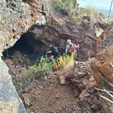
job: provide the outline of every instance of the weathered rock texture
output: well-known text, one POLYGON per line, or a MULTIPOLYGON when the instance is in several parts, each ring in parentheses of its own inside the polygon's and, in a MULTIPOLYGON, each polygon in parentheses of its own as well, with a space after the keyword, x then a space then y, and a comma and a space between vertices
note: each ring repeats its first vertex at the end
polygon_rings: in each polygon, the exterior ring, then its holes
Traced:
MULTIPOLYGON (((25 33, 28 28, 38 20, 40 20, 40 18, 42 14, 43 16, 42 6, 42 2, 45 2, 42 0, 22 0, 1 0, 0 3, 0 56, 2 56, 2 54, 3 50, 8 48, 14 45, 15 43, 20 37, 23 33, 25 33)), ((9 74, 8 73, 8 68, 5 64, 0 57, 0 113, 24 113, 25 111, 25 109, 12 83, 12 80, 9 74)), ((44 8, 45 8, 46 4, 47 1, 48 3, 48 0, 46 0, 44 8)), ((38 22, 40 25, 40 21, 38 22)), ((45 17, 46 16, 42 17, 45 18, 45 17)), ((45 24, 44 22, 43 24, 45 24)), ((45 13, 46 15, 46 12, 45 13)))
POLYGON ((79 60, 81 60, 85 59, 85 60, 89 57, 94 57, 96 54, 96 48, 97 38, 95 32, 95 24, 90 23, 90 21, 86 19, 82 19, 82 18, 79 20, 71 18, 65 17, 60 17, 53 15, 55 16, 47 17, 47 21, 46 25, 42 26, 37 25, 33 25, 27 32, 25 35, 26 39, 28 39, 28 41, 33 47, 34 45, 35 50, 39 52, 37 53, 41 53, 43 51, 44 54, 49 48, 49 44, 55 43, 53 44, 57 45, 60 48, 61 52, 64 52, 66 44, 66 40, 69 39, 71 39, 73 43, 78 44, 80 45, 80 49, 78 53, 79 60), (31 40, 33 39, 32 38, 36 39, 33 43, 31 40))
POLYGON ((39 55, 38 56, 38 58, 43 55, 44 57, 46 54, 46 53, 49 49, 49 44, 53 44, 57 45, 60 49, 60 53, 64 53, 67 39, 71 39, 73 43, 81 45, 80 46, 80 48, 78 52, 78 59, 76 60, 83 61, 88 59, 88 57, 95 57, 96 55, 96 47, 98 34, 99 36, 101 32, 98 32, 97 30, 102 28, 95 24, 90 22, 90 20, 91 20, 89 16, 86 16, 82 18, 79 20, 74 18, 64 17, 55 16, 55 14, 54 13, 51 17, 47 12, 47 15, 45 19, 44 16, 45 14, 39 17, 39 19, 31 26, 27 32, 23 34, 21 38, 18 42, 22 42, 20 44, 21 47, 23 49, 19 50, 20 46, 19 48, 18 46, 16 50, 15 47, 17 43, 13 46, 14 47, 9 49, 9 60, 8 58, 4 60, 5 62, 8 66, 10 70, 10 74, 14 76, 15 78, 16 74, 20 74, 23 68, 27 68, 29 66, 28 62, 31 62, 30 58, 35 54, 39 55), (23 45, 27 45, 21 40, 22 39, 25 39, 28 45, 34 49, 30 55, 30 52, 26 52, 29 50, 27 46, 24 48, 27 48, 25 52, 24 51, 23 53, 24 49, 23 45))
MULTIPOLYGON (((112 66, 113 62, 113 22, 111 25, 104 27, 104 33, 102 33, 99 37, 99 41, 98 48, 97 52, 96 59, 92 61, 91 67, 93 74, 93 75, 95 79, 98 84, 99 88, 105 89, 111 91, 113 91, 113 64, 112 66)), ((113 112, 112 105, 108 102, 107 101, 104 103, 108 104, 104 106, 106 107, 107 105, 107 113, 109 109, 109 112, 111 113, 113 112)))
POLYGON ((70 61, 65 67, 59 71, 56 72, 56 75, 55 75, 49 79, 47 83, 43 84, 42 84, 35 89, 33 89, 28 93, 22 94, 22 96, 26 106, 28 106, 26 108, 29 112, 29 113, 33 112, 46 113, 56 113, 54 112, 61 113, 95 113, 93 112, 100 113, 106 113, 103 109, 103 107, 99 98, 98 93, 95 88, 97 85, 92 75, 90 68, 90 63, 88 62, 80 62, 70 61), (60 86, 59 81, 59 79, 61 84, 60 86), (73 92, 74 90, 74 94, 73 92))

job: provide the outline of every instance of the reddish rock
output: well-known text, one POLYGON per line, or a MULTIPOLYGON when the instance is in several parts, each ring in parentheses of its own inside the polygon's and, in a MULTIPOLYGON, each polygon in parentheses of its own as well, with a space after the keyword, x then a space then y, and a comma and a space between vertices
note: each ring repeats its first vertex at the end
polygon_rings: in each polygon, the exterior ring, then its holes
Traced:
MULTIPOLYGON (((90 25, 90 22, 86 20, 86 22, 83 18, 83 21, 76 21, 76 19, 72 19, 71 17, 70 21, 67 17, 65 18, 58 19, 58 18, 54 16, 55 17, 48 17, 48 21, 46 25, 47 26, 42 26, 40 27, 35 25, 31 27, 27 33, 26 32, 25 36, 31 46, 33 46, 39 53, 39 50, 42 51, 46 52, 49 47, 49 43, 50 44, 54 43, 56 45, 60 48, 61 52, 64 52, 66 45, 66 40, 70 38, 71 39, 73 43, 81 45, 79 50, 78 55, 79 60, 81 60, 84 55, 85 60, 86 59, 88 58, 87 53, 88 55, 88 51, 92 51, 93 55, 90 56, 95 56, 96 54, 96 46, 97 38, 95 34, 95 29, 92 27, 90 27, 95 25, 90 25), (31 41, 31 38, 35 39, 37 41, 33 42, 31 41)), ((41 52, 40 54, 42 54, 41 52)))
POLYGON ((61 76, 59 77, 60 83, 61 85, 66 84, 67 84, 66 79, 66 77, 65 76, 61 76))
MULTIPOLYGON (((101 41, 99 40, 96 58, 95 61, 93 58, 91 65, 91 69, 94 77, 99 87, 99 88, 108 90, 113 91, 113 26, 112 24, 110 25, 105 29, 104 34, 106 35, 100 35, 100 38, 98 38, 102 40, 101 41)), ((107 108, 106 112, 110 111, 108 112, 112 113, 113 111, 113 109, 111 109, 111 104, 107 101, 105 101, 105 103, 104 107, 107 108)), ((98 109, 99 109, 97 105, 93 105, 92 108, 93 111, 98 111, 98 109)), ((106 97, 110 99, 108 95, 106 95, 105 91, 103 95, 106 97)))

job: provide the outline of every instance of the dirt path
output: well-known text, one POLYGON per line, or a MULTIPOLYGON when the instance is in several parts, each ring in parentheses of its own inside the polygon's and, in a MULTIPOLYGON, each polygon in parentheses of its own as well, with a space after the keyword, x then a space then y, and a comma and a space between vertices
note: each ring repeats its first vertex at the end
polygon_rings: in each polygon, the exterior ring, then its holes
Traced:
MULTIPOLYGON (((26 105, 27 113, 95 113, 90 109, 90 105, 88 103, 84 102, 82 104, 79 102, 79 98, 76 98, 74 94, 73 90, 68 83, 68 85, 60 85, 59 80, 57 76, 54 76, 44 84, 39 86, 35 89, 34 88, 31 92, 24 94, 23 94, 25 105, 26 105)), ((105 113, 101 110, 103 109, 99 109, 97 113, 105 113)), ((93 96, 98 94, 96 93, 93 96)), ((96 109, 97 105, 95 108, 96 109)), ((94 111, 96 112, 95 109, 94 111)), ((97 99, 96 101, 98 101, 97 99)))
POLYGON ((77 102, 77 100, 74 96, 74 94, 72 88, 71 89, 70 85, 60 85, 59 81, 57 77, 55 77, 53 78, 47 82, 44 86, 40 86, 32 91, 29 95, 31 94, 30 99, 33 102, 31 107, 27 109, 29 113, 30 113, 32 109, 33 111, 31 112, 38 113, 58 113, 56 112, 61 113, 67 113, 71 112, 74 106, 76 106, 77 102), (36 108, 35 110, 31 108, 36 108))
POLYGON ((70 62, 61 70, 53 74, 50 79, 45 82, 41 84, 36 88, 35 88, 28 92, 24 94, 22 94, 23 100, 24 98, 24 103, 26 106, 27 112, 30 113, 106 113, 103 109, 102 102, 101 104, 100 99, 98 93, 95 89, 96 86, 97 88, 97 85, 91 73, 89 66, 90 66, 89 62, 72 62, 74 61, 70 62), (61 78, 62 76, 66 78, 64 80, 68 81, 68 84, 63 85, 59 84, 62 83, 59 78, 60 77, 61 78))

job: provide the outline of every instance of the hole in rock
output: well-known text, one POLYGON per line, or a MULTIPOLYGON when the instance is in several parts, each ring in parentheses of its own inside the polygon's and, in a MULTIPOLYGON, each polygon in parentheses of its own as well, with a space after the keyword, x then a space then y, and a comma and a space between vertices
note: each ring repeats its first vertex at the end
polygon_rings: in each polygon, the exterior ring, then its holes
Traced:
POLYGON ((45 52, 40 52, 40 48, 42 47, 43 43, 39 42, 41 41, 35 40, 32 36, 32 38, 27 37, 29 38, 27 38, 26 34, 23 34, 19 40, 14 44, 14 46, 3 51, 3 56, 2 58, 9 68, 9 74, 13 76, 11 77, 14 78, 14 77, 22 72, 23 72, 23 70, 34 64, 39 57, 40 59, 40 56, 45 52), (36 49, 37 48, 39 49, 36 49))

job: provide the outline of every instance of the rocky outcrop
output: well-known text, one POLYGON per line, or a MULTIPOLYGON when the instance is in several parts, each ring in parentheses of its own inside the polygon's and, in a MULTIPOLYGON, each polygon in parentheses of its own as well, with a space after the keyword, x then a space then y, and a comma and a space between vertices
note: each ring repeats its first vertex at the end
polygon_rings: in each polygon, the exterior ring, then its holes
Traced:
POLYGON ((48 48, 49 50, 49 44, 53 44, 53 43, 59 47, 62 54, 64 52, 66 44, 66 40, 69 39, 71 39, 73 43, 78 44, 80 45, 80 49, 78 53, 78 60, 87 60, 89 56, 90 57, 94 57, 96 54, 96 48, 97 38, 95 32, 95 24, 90 23, 90 20, 88 19, 82 18, 79 20, 71 18, 65 17, 58 18, 58 17, 54 15, 55 16, 47 17, 47 21, 46 25, 40 26, 35 24, 29 29, 25 35, 26 39, 28 40, 29 44, 33 46, 38 53, 44 52, 43 53, 44 55, 48 48), (33 42, 32 40, 34 37, 35 41, 33 42))
POLYGON ((101 41, 99 42, 97 52, 96 59, 92 61, 92 65, 91 66, 93 74, 98 83, 101 88, 104 88, 108 90, 113 90, 113 82, 112 78, 113 79, 112 75, 113 71, 112 70, 112 58, 113 54, 112 49, 113 38, 112 25, 109 25, 105 30, 103 34, 102 32, 98 39, 101 41))
POLYGON ((70 85, 73 89, 74 94, 77 99, 79 100, 78 103, 86 108, 88 112, 105 112, 103 111, 102 110, 102 105, 96 90, 95 87, 97 87, 97 84, 94 79, 92 75, 91 71, 89 67, 90 67, 90 63, 89 61, 87 62, 71 62, 73 61, 70 62, 60 71, 60 75, 59 79, 61 84, 70 84, 70 85))
MULTIPOLYGON (((22 34, 26 32, 30 26, 36 22, 43 14, 42 8, 41 6, 43 1, 37 0, 39 1, 35 0, 31 1, 32 0, 1 0, 0 3, 0 57, 2 56, 2 52, 6 49, 14 45, 17 40, 19 39, 22 34)), ((11 77, 8 73, 8 68, 5 64, 0 58, 0 96, 0 113, 24 113, 25 111, 24 105, 22 103, 16 91, 14 86, 13 86, 11 77)), ((44 9, 46 5, 47 4, 45 4, 44 9)), ((47 0, 47 1, 45 3, 49 1, 47 0)), ((40 23, 40 22, 41 21, 37 22, 40 23)), ((46 12, 45 13, 46 15, 46 12)))
MULTIPOLYGON (((113 91, 113 50, 112 52, 113 46, 113 25, 111 24, 105 28, 104 31, 104 36, 103 33, 99 36, 99 39, 101 39, 98 45, 97 53, 96 58, 96 59, 92 61, 91 67, 93 75, 99 87, 99 88, 108 90, 109 91, 113 91)), ((108 109, 110 113, 112 113, 113 111, 113 109, 111 109, 112 106, 106 99, 105 103, 107 103, 103 105, 106 109, 108 113, 108 109)), ((106 97, 105 92, 103 95, 106 97)), ((106 96, 110 99, 113 100, 113 99, 109 98, 109 96, 106 96)))

